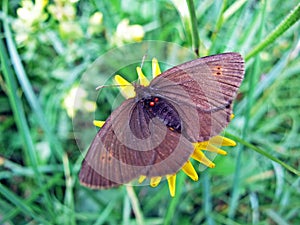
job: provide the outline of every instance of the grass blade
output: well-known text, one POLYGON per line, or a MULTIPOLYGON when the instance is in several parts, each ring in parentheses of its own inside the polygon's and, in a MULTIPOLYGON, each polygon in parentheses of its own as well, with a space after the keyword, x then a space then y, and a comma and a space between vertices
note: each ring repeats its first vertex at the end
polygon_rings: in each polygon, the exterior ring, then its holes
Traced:
POLYGON ((5 198, 18 207, 19 210, 23 212, 24 215, 29 216, 37 221, 38 221, 43 224, 51 224, 37 215, 32 209, 29 205, 28 205, 21 199, 6 188, 0 183, 0 192, 4 198, 5 198))
POLYGON ((300 3, 298 3, 298 4, 291 12, 275 29, 262 41, 255 47, 254 46, 253 50, 246 55, 245 59, 248 60, 254 56, 265 48, 272 43, 286 31, 298 21, 299 21, 300 17, 300 3))
MULTIPOLYGON (((63 149, 61 144, 56 137, 53 132, 50 125, 46 119, 46 117, 43 112, 42 108, 34 92, 31 84, 27 76, 18 53, 15 46, 9 26, 7 20, 7 16, 4 16, 3 22, 4 32, 6 38, 8 51, 19 82, 26 97, 28 102, 36 116, 39 123, 41 127, 45 132, 46 136, 49 141, 51 148, 54 152, 58 159, 62 159, 62 155, 63 149)), ((7 1, 3 1, 3 9, 7 12, 7 1)))

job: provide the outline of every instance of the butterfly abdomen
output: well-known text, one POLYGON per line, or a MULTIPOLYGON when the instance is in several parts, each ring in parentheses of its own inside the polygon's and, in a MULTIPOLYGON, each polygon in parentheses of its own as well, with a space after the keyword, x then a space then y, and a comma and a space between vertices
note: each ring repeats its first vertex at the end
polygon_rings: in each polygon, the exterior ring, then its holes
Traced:
POLYGON ((167 100, 157 97, 152 97, 143 100, 144 104, 144 107, 148 112, 151 117, 156 117, 164 123, 170 130, 175 131, 179 133, 181 133, 181 121, 179 115, 177 111, 167 100))

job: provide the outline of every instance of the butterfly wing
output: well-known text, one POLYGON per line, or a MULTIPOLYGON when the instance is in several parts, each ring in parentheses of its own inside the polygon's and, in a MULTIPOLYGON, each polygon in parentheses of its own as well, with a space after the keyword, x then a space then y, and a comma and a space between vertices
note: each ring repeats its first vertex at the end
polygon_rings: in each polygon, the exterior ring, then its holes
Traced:
POLYGON ((132 111, 129 123, 129 128, 134 136, 129 138, 135 141, 135 146, 140 152, 140 156, 144 158, 143 166, 145 170, 144 170, 142 175, 149 176, 147 177, 163 176, 176 173, 188 160, 194 149, 194 147, 189 140, 180 133, 166 127, 164 123, 156 117, 152 117, 147 109, 146 110, 142 103, 138 103, 132 111), (135 138, 135 136, 141 139, 138 142, 135 138))
POLYGON ((160 121, 155 118, 151 118, 141 103, 136 103, 134 99, 129 99, 114 111, 97 134, 92 143, 83 162, 79 177, 81 183, 92 188, 108 188, 126 183, 142 175, 152 177, 176 173, 188 159, 193 150, 192 144, 184 137, 177 132, 173 132, 169 129, 160 121))
POLYGON ((150 84, 153 94, 168 100, 174 105, 182 118, 184 126, 183 127, 185 134, 193 141, 204 141, 218 134, 226 127, 230 120, 230 116, 232 112, 231 106, 242 80, 244 76, 244 61, 240 54, 236 53, 225 53, 201 58, 176 66, 164 72, 159 76, 152 80, 150 84))
POLYGON ((107 188, 126 183, 142 175, 152 177, 176 173, 188 159, 194 149, 191 142, 207 140, 221 132, 227 125, 232 112, 231 105, 243 78, 244 72, 244 63, 242 57, 236 53, 226 53, 202 58, 173 67, 160 75, 151 82, 149 88, 154 96, 158 96, 172 103, 179 115, 183 125, 182 135, 169 129, 160 121, 156 118, 151 118, 141 103, 135 99, 126 100, 123 104, 112 113, 94 139, 83 162, 79 177, 82 184, 94 188, 107 188))

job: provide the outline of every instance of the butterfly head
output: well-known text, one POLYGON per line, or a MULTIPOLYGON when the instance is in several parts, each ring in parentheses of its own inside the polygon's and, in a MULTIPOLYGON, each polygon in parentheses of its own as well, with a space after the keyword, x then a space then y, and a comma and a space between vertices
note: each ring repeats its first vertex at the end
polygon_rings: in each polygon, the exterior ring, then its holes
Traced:
POLYGON ((141 99, 147 99, 151 97, 152 96, 151 89, 150 87, 141 85, 139 84, 134 84, 135 94, 136 92, 136 97, 134 97, 138 100, 137 101, 141 99))

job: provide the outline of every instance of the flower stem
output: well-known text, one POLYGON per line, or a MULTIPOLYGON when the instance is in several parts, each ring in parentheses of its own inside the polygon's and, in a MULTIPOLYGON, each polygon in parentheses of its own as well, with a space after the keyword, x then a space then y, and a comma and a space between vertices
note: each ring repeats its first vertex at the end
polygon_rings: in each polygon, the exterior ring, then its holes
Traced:
POLYGON ((260 148, 259 148, 252 144, 234 135, 227 132, 226 133, 226 137, 227 137, 236 141, 253 150, 275 162, 279 164, 285 168, 289 171, 293 173, 298 176, 300 176, 300 171, 294 168, 277 158, 273 156, 264 150, 260 148))
MULTIPOLYGON (((240 195, 240 170, 242 161, 242 157, 245 146, 241 146, 239 149, 238 154, 236 160, 236 166, 234 176, 234 182, 231 196, 230 205, 228 213, 229 218, 233 219, 235 215, 236 211, 238 207, 240 195)), ((250 77, 249 82, 249 91, 247 99, 247 104, 245 114, 245 123, 243 127, 242 134, 242 139, 246 139, 247 135, 251 128, 249 126, 249 122, 251 119, 251 114, 250 114, 254 99, 254 91, 256 86, 258 74, 259 74, 258 70, 260 61, 259 60, 257 56, 255 59, 253 76, 250 77)), ((260 26, 257 37, 259 41, 260 40, 262 39, 262 32, 263 30, 266 12, 266 2, 262 0, 261 5, 261 21, 260 26)))
POLYGON ((282 34, 298 21, 299 21, 300 17, 300 3, 298 3, 298 4, 290 13, 266 38, 251 51, 246 55, 245 59, 246 61, 261 51, 270 44, 272 43, 282 34))
POLYGON ((212 212, 212 202, 211 195, 210 174, 208 169, 207 169, 202 173, 203 185, 203 191, 204 207, 204 211, 206 222, 206 224, 211 225, 215 224, 213 219, 212 212))
POLYGON ((199 40, 199 36, 197 24, 197 20, 195 10, 194 4, 193 0, 186 0, 188 7, 191 21, 193 42, 194 50, 194 51, 198 57, 199 55, 199 45, 200 41, 199 40))
POLYGON ((146 224, 144 222, 143 216, 139 203, 138 199, 133 189, 133 186, 129 185, 126 185, 126 190, 132 206, 137 222, 138 225, 142 225, 146 224))

